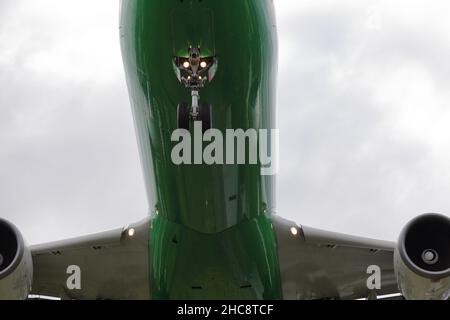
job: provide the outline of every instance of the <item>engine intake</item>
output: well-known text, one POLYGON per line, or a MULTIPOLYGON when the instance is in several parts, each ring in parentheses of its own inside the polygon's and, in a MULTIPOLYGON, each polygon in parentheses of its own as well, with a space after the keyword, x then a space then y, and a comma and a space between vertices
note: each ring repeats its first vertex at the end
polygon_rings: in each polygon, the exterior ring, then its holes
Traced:
POLYGON ((0 276, 5 276, 9 270, 14 268, 14 262, 19 262, 20 258, 23 254, 23 247, 21 247, 22 242, 21 237, 14 228, 5 221, 0 220, 0 276))
POLYGON ((407 266, 421 275, 435 279, 440 279, 444 277, 450 276, 450 219, 444 216, 435 214, 427 214, 419 217, 411 221, 404 230, 400 237, 400 243, 402 246, 399 251, 407 266))
POLYGON ((18 229, 12 224, 5 220, 0 219, 0 300, 25 299, 31 290, 32 276, 33 272, 32 265, 32 259, 30 251, 18 229))
POLYGON ((437 214, 427 214, 418 217, 409 222, 401 233, 394 256, 395 262, 396 273, 400 289, 406 299, 448 299, 450 296, 450 219, 445 216, 437 214))

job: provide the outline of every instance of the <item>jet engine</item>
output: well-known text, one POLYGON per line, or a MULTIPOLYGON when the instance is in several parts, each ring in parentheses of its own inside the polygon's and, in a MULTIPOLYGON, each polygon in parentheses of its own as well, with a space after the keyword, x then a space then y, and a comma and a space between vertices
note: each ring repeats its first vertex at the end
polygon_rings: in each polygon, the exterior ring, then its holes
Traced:
POLYGON ((395 271, 400 290, 404 297, 409 300, 448 300, 450 297, 450 219, 446 216, 435 214, 425 214, 414 219, 408 223, 401 233, 394 254, 394 261, 395 271))
POLYGON ((26 299, 31 290, 33 274, 32 256, 30 251, 18 229, 12 224, 5 220, 0 219, 0 300, 21 300, 26 299))

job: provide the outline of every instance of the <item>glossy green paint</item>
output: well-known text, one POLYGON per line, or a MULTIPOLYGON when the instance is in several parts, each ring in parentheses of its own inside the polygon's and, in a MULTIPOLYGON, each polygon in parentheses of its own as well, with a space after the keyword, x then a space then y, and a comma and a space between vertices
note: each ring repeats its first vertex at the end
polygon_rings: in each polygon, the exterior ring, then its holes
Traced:
POLYGON ((219 234, 209 234, 201 233, 171 222, 166 219, 155 219, 152 224, 153 232, 158 232, 157 236, 152 237, 152 246, 153 254, 151 283, 153 291, 153 299, 276 299, 280 298, 277 263, 278 259, 276 252, 276 241, 270 220, 263 215, 258 218, 244 222, 219 234))
POLYGON ((274 206, 274 176, 260 176, 260 165, 174 165, 171 160, 172 149, 176 143, 171 141, 171 136, 176 127, 176 111, 178 103, 191 101, 190 92, 178 82, 172 68, 173 55, 186 56, 189 45, 201 47, 203 56, 216 55, 219 62, 216 78, 200 91, 201 101, 213 104, 213 127, 223 132, 227 129, 270 129, 275 127, 275 94, 277 63, 277 42, 273 3, 269 0, 124 0, 121 9, 121 39, 123 56, 149 201, 153 211, 152 228, 150 244, 151 252, 152 297, 157 299, 194 298, 230 298, 275 299, 282 298, 276 242, 270 219, 274 206))

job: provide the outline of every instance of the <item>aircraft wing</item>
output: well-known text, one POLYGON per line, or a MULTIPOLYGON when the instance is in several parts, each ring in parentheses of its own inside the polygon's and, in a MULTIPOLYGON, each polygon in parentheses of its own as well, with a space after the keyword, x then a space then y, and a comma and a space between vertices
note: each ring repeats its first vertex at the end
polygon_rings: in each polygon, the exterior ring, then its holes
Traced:
MULTIPOLYGON (((295 223, 275 216, 273 220, 274 226, 277 236, 280 264, 280 268, 283 285, 283 294, 285 299, 351 299, 368 298, 375 293, 379 295, 397 294, 399 291, 394 271, 394 243, 350 236, 306 227, 299 226, 295 223), (369 290, 367 283, 370 276, 374 274, 374 268, 378 268, 381 286, 379 290, 369 290)), ((370 285, 376 284, 371 278, 370 285)))
MULTIPOLYGON (((42 296, 61 297, 65 299, 150 299, 149 279, 143 280, 142 276, 149 273, 148 251, 149 223, 148 219, 140 223, 124 228, 84 237, 31 247, 34 272, 32 294, 42 296), (71 275, 67 269, 72 266, 79 266, 81 273, 81 289, 70 290, 67 283, 71 275), (129 237, 128 232, 131 228, 135 230, 133 237, 129 237)), ((283 285, 283 295, 285 299, 354 299, 371 297, 375 293, 367 288, 367 280, 372 275, 367 273, 369 266, 380 267, 381 277, 381 289, 375 292, 379 295, 393 294, 399 292, 394 272, 393 259, 394 243, 350 236, 301 226, 274 215, 273 223, 277 236, 281 274, 283 285), (293 227, 298 234, 293 234, 293 227)))
POLYGON ((149 220, 145 220, 129 227, 83 237, 31 247, 34 273, 31 295, 55 297, 61 297, 65 299, 113 300, 126 299, 149 299, 149 280, 144 277, 149 274, 148 252, 149 220))

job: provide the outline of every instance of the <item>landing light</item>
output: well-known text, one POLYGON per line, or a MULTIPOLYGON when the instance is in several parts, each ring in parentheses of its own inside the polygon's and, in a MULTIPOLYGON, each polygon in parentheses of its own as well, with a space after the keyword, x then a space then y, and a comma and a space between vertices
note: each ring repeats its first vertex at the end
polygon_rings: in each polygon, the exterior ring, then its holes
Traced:
POLYGON ((190 67, 190 63, 186 61, 186 62, 183 63, 183 67, 187 69, 188 68, 190 67))
POLYGON ((200 65, 201 67, 202 68, 206 68, 207 64, 204 60, 203 63, 202 61, 200 65))
POLYGON ((297 236, 298 234, 298 229, 294 227, 292 227, 291 230, 290 230, 293 236, 297 236))
POLYGON ((128 235, 129 237, 133 237, 134 236, 136 232, 134 228, 132 228, 128 230, 128 235))

